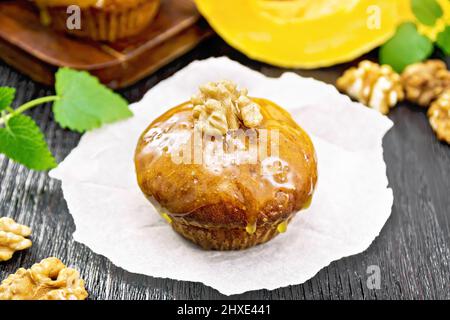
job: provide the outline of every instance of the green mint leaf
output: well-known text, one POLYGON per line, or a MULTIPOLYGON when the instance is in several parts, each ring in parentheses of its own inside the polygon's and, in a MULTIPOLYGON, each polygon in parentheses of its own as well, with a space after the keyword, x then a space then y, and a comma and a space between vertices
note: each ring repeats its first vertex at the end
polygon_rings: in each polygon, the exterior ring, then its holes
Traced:
POLYGON ((448 25, 442 32, 438 34, 436 42, 438 47, 448 56, 450 56, 450 25, 448 25))
POLYGON ((56 162, 48 148, 48 146, 40 129, 34 121, 30 117, 20 114, 19 115, 15 115, 8 120, 4 128, 0 128, 0 153, 4 154, 11 159, 20 163, 31 169, 40 170, 47 170, 57 166, 56 162))
POLYGON ((16 92, 15 88, 7 87, 0 87, 0 111, 1 111, 11 106, 11 104, 13 101, 15 97, 15 92, 16 92))
POLYGON ((411 4, 412 10, 417 19, 423 24, 429 26, 434 26, 437 19, 441 18, 443 14, 443 11, 439 3, 435 0, 411 0, 411 4))
POLYGON ((433 43, 426 37, 418 33, 417 28, 413 23, 408 22, 399 26, 394 36, 380 48, 379 55, 380 64, 387 64, 392 66, 395 71, 402 72, 406 66, 410 65, 410 64, 422 61, 430 56, 433 51, 433 43))
POLYGON ((84 71, 78 71, 67 68, 60 68, 56 74, 56 92, 60 99, 54 103, 53 108, 55 119, 62 127, 81 132, 97 128, 104 124, 111 123, 132 116, 132 112, 129 110, 127 101, 117 94, 100 83, 97 78, 84 71))

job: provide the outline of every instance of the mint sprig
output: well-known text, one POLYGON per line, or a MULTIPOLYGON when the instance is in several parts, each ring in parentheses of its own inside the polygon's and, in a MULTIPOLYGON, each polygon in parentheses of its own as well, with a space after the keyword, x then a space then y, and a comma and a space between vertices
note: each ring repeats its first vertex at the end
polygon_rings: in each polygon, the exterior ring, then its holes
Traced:
MULTIPOLYGON (((379 57, 380 63, 390 65, 398 72, 402 72, 408 65, 422 61, 430 57, 434 50, 434 41, 419 33, 416 23, 411 22, 407 22, 402 24, 398 27, 394 36, 383 45, 381 47, 379 51, 379 57)), ((410 4, 413 12, 419 24, 433 27, 437 25, 439 19, 443 18, 443 9, 437 0, 411 0, 410 4)), ((446 26, 445 30, 438 35, 436 40, 436 44, 446 55, 450 55, 450 26, 446 26)))
POLYGON ((419 33, 415 24, 411 23, 405 23, 400 25, 395 35, 381 47, 379 54, 380 63, 390 65, 396 72, 402 72, 407 65, 421 61, 422 61, 430 56, 433 51, 433 43, 426 37, 420 34, 419 33))
POLYGON ((434 26, 437 20, 443 16, 443 11, 439 3, 435 0, 411 0, 411 7, 414 14, 419 21, 421 23, 428 26, 434 26))
POLYGON ((77 71, 67 68, 61 68, 56 75, 56 95, 38 98, 28 102, 13 110, 11 106, 15 96, 15 89, 8 87, 0 87, 0 153, 4 154, 11 159, 20 163, 31 169, 38 170, 46 170, 56 167, 56 162, 49 149, 43 134, 33 119, 22 113, 43 103, 54 102, 53 107, 56 122, 63 127, 79 132, 83 132, 97 128, 105 124, 114 122, 132 116, 127 103, 122 97, 100 83, 98 79, 83 71, 77 71))
POLYGON ((443 31, 438 34, 436 42, 437 46, 448 56, 450 56, 450 26, 446 26, 446 27, 443 31))
POLYGON ((32 118, 22 114, 18 114, 9 119, 5 128, 0 128, 0 152, 12 159, 26 166, 31 169, 40 170, 46 170, 56 167, 56 162, 50 151, 42 133, 40 129, 32 118))
POLYGON ((2 111, 7 108, 10 107, 12 102, 13 102, 15 95, 15 89, 10 87, 0 87, 0 111, 2 111))
POLYGON ((126 100, 108 88, 100 84, 97 78, 90 76, 87 72, 81 71, 77 71, 67 68, 62 68, 56 74, 56 92, 57 96, 62 98, 54 102, 53 109, 55 120, 64 128, 68 128, 75 131, 82 132, 100 127, 101 125, 114 122, 132 116, 131 112, 128 108, 128 104, 126 100))

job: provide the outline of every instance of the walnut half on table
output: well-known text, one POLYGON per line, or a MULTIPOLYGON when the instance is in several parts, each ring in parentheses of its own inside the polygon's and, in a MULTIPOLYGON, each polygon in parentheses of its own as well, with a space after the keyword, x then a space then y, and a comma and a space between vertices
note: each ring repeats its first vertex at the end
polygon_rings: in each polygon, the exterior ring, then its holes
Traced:
POLYGON ((29 227, 16 223, 13 219, 5 217, 1 217, 0 220, 0 261, 6 261, 12 258, 15 251, 23 250, 31 247, 32 243, 29 239, 25 238, 31 235, 31 230, 29 227))
POLYGON ((87 298, 88 294, 84 286, 84 280, 80 279, 78 271, 71 268, 67 268, 58 258, 51 257, 41 261, 40 263, 34 265, 29 269, 20 268, 16 273, 8 276, 0 285, 0 300, 83 300, 87 298))
POLYGON ((428 110, 427 114, 429 119, 430 124, 432 128, 436 134, 439 140, 444 141, 450 144, 450 90, 447 90, 439 96, 439 97, 431 106, 428 110))
POLYGON ((434 59, 410 65, 402 72, 402 81, 406 94, 406 99, 423 107, 429 107, 431 103, 437 99, 443 92, 450 89, 450 71, 447 70, 447 66, 443 61, 434 59))
POLYGON ((404 100, 404 94, 399 74, 393 71, 391 67, 387 65, 382 65, 366 60, 359 62, 358 67, 353 67, 349 69, 338 79, 336 84, 338 89, 367 106, 378 111, 383 114, 389 113, 390 109, 395 106, 398 102, 404 100))

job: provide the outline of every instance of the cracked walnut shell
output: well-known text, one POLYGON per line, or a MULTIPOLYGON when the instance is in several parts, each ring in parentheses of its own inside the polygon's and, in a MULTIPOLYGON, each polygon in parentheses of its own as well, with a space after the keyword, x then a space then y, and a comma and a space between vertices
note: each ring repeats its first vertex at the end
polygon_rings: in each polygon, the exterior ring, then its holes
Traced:
POLYGON ((212 135, 224 135, 230 130, 239 129, 242 122, 245 127, 253 128, 261 124, 262 118, 259 105, 251 100, 248 96, 248 91, 245 89, 238 90, 236 84, 230 81, 223 80, 216 82, 210 82, 204 85, 200 86, 200 92, 191 98, 191 102, 193 106, 193 116, 196 121, 196 127, 205 133, 212 135))
POLYGON ((439 97, 431 106, 428 110, 427 116, 428 114, 430 124, 432 128, 436 134, 439 140, 444 141, 450 144, 450 89, 441 94, 439 97))
POLYGON ((34 265, 29 269, 20 268, 16 273, 8 276, 0 285, 0 300, 83 300, 87 298, 88 294, 84 287, 84 281, 79 278, 79 273, 75 270, 67 267, 57 258, 51 257, 41 261, 40 263, 34 265))
POLYGON ((31 230, 29 227, 16 223, 13 219, 5 217, 1 217, 0 220, 0 261, 6 261, 12 258, 15 251, 23 250, 31 247, 32 243, 29 239, 25 239, 31 234, 31 230))
POLYGON ((410 101, 424 107, 428 107, 442 93, 446 90, 450 90, 450 71, 448 71, 445 63, 440 60, 429 60, 425 62, 413 64, 407 67, 402 74, 402 81, 406 94, 406 98, 410 101))
POLYGON ((387 65, 379 65, 367 60, 360 62, 357 68, 353 67, 347 70, 337 81, 337 88, 348 95, 371 108, 375 109, 383 114, 387 114, 391 108, 404 99, 404 94, 399 75, 393 71, 391 67, 387 65))

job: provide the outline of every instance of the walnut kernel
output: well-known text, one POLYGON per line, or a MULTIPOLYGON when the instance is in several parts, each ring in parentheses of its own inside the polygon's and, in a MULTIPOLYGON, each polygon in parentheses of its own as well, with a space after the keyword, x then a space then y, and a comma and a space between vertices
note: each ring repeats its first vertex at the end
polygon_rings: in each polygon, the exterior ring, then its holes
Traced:
POLYGON ((372 108, 377 110, 383 114, 387 114, 391 108, 404 99, 404 94, 399 75, 393 71, 391 67, 387 65, 379 65, 367 60, 360 62, 357 68, 353 67, 347 70, 337 81, 337 85, 338 89, 364 104, 372 108))
POLYGON ((236 84, 230 81, 225 80, 217 82, 211 82, 199 87, 200 92, 191 98, 191 102, 193 106, 193 116, 196 121, 196 127, 207 134, 216 135, 224 135, 230 130, 236 129, 240 128, 242 122, 245 127, 253 128, 259 125, 262 120, 262 116, 260 112, 260 106, 248 97, 248 93, 246 89, 238 90, 236 84))
POLYGON ((32 243, 29 239, 25 239, 31 234, 31 230, 29 227, 16 223, 13 219, 5 217, 1 217, 0 220, 0 261, 6 261, 12 258, 15 251, 23 250, 31 247, 32 243))
POLYGON ((406 98, 410 101, 427 108, 441 93, 448 89, 450 90, 450 71, 448 71, 445 63, 440 60, 429 60, 425 62, 413 64, 407 67, 402 74, 402 81, 406 94, 406 98))
POLYGON ((29 269, 20 268, 16 273, 8 276, 0 285, 0 300, 83 300, 87 298, 88 294, 84 287, 84 281, 79 278, 79 273, 75 270, 67 267, 57 258, 52 257, 43 260, 39 263, 34 265, 29 269))
POLYGON ((438 139, 446 142, 450 145, 450 90, 447 90, 439 96, 439 98, 432 104, 427 113, 431 127, 437 135, 438 139))

